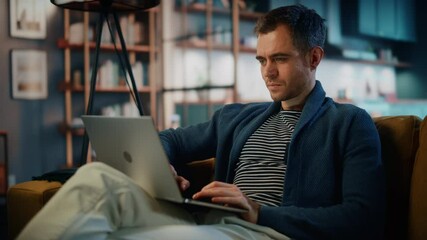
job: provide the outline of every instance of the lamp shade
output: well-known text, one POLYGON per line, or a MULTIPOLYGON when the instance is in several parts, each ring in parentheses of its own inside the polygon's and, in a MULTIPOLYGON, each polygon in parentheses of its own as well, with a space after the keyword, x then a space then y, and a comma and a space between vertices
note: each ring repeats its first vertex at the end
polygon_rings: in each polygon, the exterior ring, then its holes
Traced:
POLYGON ((105 10, 118 12, 133 11, 139 11, 146 10, 153 7, 157 6, 160 2, 160 0, 50 0, 52 4, 56 5, 60 7, 65 8, 82 11, 89 11, 96 12, 105 11, 105 10))

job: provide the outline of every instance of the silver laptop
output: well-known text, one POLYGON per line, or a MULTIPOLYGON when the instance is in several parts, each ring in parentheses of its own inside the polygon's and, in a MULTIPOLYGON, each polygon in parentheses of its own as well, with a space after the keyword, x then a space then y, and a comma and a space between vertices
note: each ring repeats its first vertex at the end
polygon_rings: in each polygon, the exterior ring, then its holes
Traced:
POLYGON ((103 162, 124 173, 132 179, 154 198, 180 203, 215 208, 235 212, 245 212, 246 210, 221 205, 207 202, 184 198, 172 173, 166 153, 165 153, 156 129, 150 116, 145 116, 133 118, 123 117, 109 117, 103 116, 83 115, 82 119, 89 137, 90 142, 96 154, 96 161, 103 162))

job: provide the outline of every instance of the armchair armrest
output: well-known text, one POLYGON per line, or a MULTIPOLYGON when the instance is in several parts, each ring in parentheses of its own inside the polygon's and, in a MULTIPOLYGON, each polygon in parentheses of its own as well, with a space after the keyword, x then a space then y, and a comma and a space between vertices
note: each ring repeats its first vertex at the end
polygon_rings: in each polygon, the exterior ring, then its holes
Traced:
POLYGON ((28 222, 49 200, 59 189, 63 185, 59 182, 37 181, 29 181, 14 185, 7 191, 7 207, 8 229, 8 233, 9 239, 14 239, 28 222))
MULTIPOLYGON (((7 195, 7 207, 8 229, 8 233, 9 239, 15 239, 20 232, 34 215, 43 207, 60 188, 63 185, 59 182, 52 182, 40 180, 34 180, 17 184, 9 188, 7 195)), ((214 159, 207 159, 209 160, 198 161, 188 164, 184 167, 184 171, 182 175, 186 177, 191 183, 190 189, 187 192, 188 195, 196 191, 211 181, 213 177, 214 163, 214 159)))

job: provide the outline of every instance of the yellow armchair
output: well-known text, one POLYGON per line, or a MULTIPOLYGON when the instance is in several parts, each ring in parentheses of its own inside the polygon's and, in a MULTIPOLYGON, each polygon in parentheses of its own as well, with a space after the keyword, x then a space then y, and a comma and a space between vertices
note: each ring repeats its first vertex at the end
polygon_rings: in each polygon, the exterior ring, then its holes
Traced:
MULTIPOLYGON (((381 141, 383 160, 385 168, 387 181, 387 219, 385 229, 385 239, 398 239, 421 240, 427 239, 427 116, 422 122, 420 118, 413 116, 392 116, 388 117, 377 117, 373 119, 379 133, 381 141)), ((54 194, 61 186, 59 182, 36 181, 28 181, 11 187, 7 194, 8 224, 8 233, 9 239, 14 239, 28 222, 54 194)), ((214 159, 211 159, 192 163, 181 169, 184 176, 188 178, 192 184, 190 192, 194 192, 212 180, 214 171, 214 159)))

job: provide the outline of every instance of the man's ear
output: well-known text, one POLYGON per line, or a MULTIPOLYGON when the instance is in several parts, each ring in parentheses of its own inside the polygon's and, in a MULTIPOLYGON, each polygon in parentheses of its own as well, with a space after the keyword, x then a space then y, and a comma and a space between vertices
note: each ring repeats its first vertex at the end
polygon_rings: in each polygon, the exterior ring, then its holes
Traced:
POLYGON ((311 70, 315 70, 320 63, 324 55, 324 50, 320 47, 315 47, 311 49, 309 53, 309 62, 311 70))

